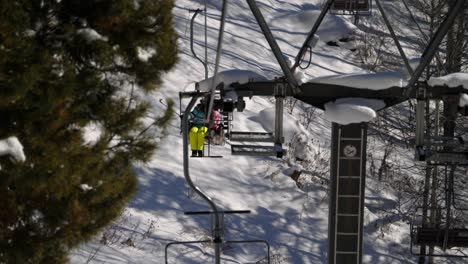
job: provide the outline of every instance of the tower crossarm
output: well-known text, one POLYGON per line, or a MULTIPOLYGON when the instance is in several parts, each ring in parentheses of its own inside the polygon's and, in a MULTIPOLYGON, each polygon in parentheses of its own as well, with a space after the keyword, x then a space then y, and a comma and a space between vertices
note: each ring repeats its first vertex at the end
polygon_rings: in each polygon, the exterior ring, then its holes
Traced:
POLYGON ((422 96, 426 99, 441 100, 447 95, 454 95, 468 92, 468 91, 461 86, 456 87, 440 86, 429 86, 424 82, 416 83, 420 89, 413 89, 408 98, 404 93, 406 89, 396 86, 377 90, 332 84, 317 83, 311 82, 305 83, 301 85, 302 94, 298 95, 294 95, 292 91, 284 81, 269 81, 265 82, 251 82, 240 85, 233 85, 234 89, 240 97, 265 96, 275 96, 278 91, 276 87, 280 84, 286 85, 285 92, 285 96, 291 96, 306 103, 324 110, 324 104, 342 98, 361 98, 381 100, 385 102, 386 108, 400 103, 410 99, 417 99, 422 96))

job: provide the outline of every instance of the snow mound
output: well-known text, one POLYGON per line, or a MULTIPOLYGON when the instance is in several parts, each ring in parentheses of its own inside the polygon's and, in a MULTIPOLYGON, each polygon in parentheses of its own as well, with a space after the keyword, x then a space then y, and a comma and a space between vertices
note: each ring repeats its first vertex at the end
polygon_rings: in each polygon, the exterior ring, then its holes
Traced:
POLYGON ((23 147, 19 140, 15 136, 0 140, 0 156, 7 155, 11 155, 16 161, 20 161, 22 162, 26 160, 26 159, 25 155, 23 151, 23 147))
POLYGON ((151 48, 147 48, 137 47, 137 56, 140 61, 145 62, 146 62, 157 53, 155 49, 151 48))
POLYGON ((354 123, 367 122, 371 120, 377 116, 376 111, 381 109, 385 107, 385 103, 380 100, 360 98, 344 98, 336 100, 335 102, 329 102, 324 105, 325 107, 324 118, 332 122, 344 125, 354 123))
POLYGON ((468 73, 453 73, 445 76, 439 77, 432 77, 428 80, 428 84, 431 86, 446 86, 454 88, 456 87, 463 86, 463 88, 468 89, 468 73))
POLYGON ((462 107, 468 106, 468 95, 466 94, 461 94, 460 97, 459 102, 459 106, 462 107))
MULTIPOLYGON (((272 22, 272 27, 291 33, 308 33, 321 13, 321 10, 305 10, 297 13, 289 14, 279 17, 272 22)), ((317 34, 322 41, 326 42, 349 38, 351 36, 361 31, 354 25, 341 17, 327 14, 325 17, 316 34, 317 34)))
POLYGON ((108 38, 103 36, 100 34, 95 30, 91 28, 85 28, 77 30, 77 34, 81 36, 86 39, 87 42, 91 42, 100 40, 103 41, 107 42, 108 40, 108 38))
MULTIPOLYGON (((223 71, 218 73, 216 82, 215 86, 219 85, 220 83, 224 83, 225 86, 228 86, 233 83, 245 84, 251 81, 268 81, 265 77, 253 71, 247 70, 234 69, 230 70, 223 71)), ((213 77, 206 79, 196 83, 196 89, 202 92, 206 92, 211 90, 211 88, 213 77)))
POLYGON ((80 184, 79 187, 82 191, 86 192, 94 189, 92 188, 94 187, 92 187, 87 184, 80 184))
MULTIPOLYGON (((304 128, 297 119, 293 116, 287 113, 283 113, 283 135, 285 138, 285 142, 290 142, 296 134, 308 134, 304 128)), ((268 132, 274 132, 275 126, 275 107, 270 107, 272 108, 267 108, 259 112, 258 116, 254 117, 254 121, 260 123, 263 128, 268 132)))
POLYGON ((93 146, 97 143, 100 138, 102 134, 103 130, 102 124, 98 122, 91 122, 86 125, 86 126, 82 128, 83 145, 86 145, 93 146))

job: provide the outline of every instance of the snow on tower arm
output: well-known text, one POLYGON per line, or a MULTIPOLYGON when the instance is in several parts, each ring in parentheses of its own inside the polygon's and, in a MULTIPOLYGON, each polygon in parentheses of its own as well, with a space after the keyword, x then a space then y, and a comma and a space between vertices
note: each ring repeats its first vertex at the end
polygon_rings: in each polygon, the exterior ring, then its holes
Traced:
POLYGON ((324 118, 329 121, 344 125, 353 123, 368 122, 377 116, 376 110, 377 111, 385 107, 385 103, 381 100, 361 98, 341 98, 333 102, 329 102, 324 105, 325 109, 324 118))
POLYGON ((468 89, 468 73, 464 73, 458 72, 460 73, 452 73, 444 76, 438 77, 431 77, 428 81, 428 85, 431 86, 447 86, 453 88, 462 86, 464 89, 468 89))
MULTIPOLYGON (((253 71, 248 70, 232 69, 233 70, 228 70, 220 72, 217 77, 216 86, 220 84, 220 83, 224 83, 225 87, 227 87, 231 84, 235 83, 244 84, 251 81, 268 81, 265 77, 253 71)), ((212 77, 207 79, 206 79, 196 83, 196 89, 202 92, 208 92, 211 88, 212 77)))
MULTIPOLYGON (((429 86, 448 86, 446 87, 452 88, 463 87, 464 89, 468 89, 468 73, 463 73, 459 72, 457 73, 452 73, 444 76, 438 77, 431 77, 427 82, 429 86)), ((463 107, 468 106, 468 95, 463 93, 464 94, 460 94, 459 105, 461 107, 463 107)))

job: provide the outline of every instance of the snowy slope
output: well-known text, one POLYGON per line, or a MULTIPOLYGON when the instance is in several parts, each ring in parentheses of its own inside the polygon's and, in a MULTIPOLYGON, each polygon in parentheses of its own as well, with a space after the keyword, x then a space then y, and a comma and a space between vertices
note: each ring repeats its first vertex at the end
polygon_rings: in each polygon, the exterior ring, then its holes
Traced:
MULTIPOLYGON (((251 239, 262 239, 270 242, 273 263, 326 263, 327 215, 328 217, 326 186, 319 178, 308 175, 312 180, 304 190, 299 189, 289 176, 298 164, 282 162, 274 158, 262 158, 231 156, 229 142, 224 146, 212 147, 213 154, 222 155, 224 159, 190 159, 190 172, 197 185, 208 193, 223 210, 252 210, 252 214, 226 216, 225 238, 234 240, 251 239)), ((179 129, 179 120, 176 116, 171 123, 167 135, 150 164, 140 164, 136 166, 139 179, 139 191, 128 205, 122 217, 95 239, 75 250, 70 257, 72 263, 164 263, 164 250, 167 243, 177 241, 209 239, 210 222, 209 216, 184 216, 183 211, 209 210, 204 201, 189 191, 184 179, 182 163, 182 140, 179 129)), ((283 75, 252 16, 245 1, 230 1, 221 65, 221 70, 238 69, 253 71, 269 79, 283 75)), ((156 114, 164 108, 159 99, 172 98, 178 105, 178 92, 194 90, 194 83, 202 80, 204 73, 203 67, 190 54, 188 23, 190 19, 188 9, 202 7, 203 1, 177 0, 173 11, 176 28, 179 34, 180 60, 177 66, 165 76, 162 89, 148 97, 156 114)), ((378 228, 379 218, 371 211, 379 201, 391 203, 396 199, 391 192, 381 192, 369 189, 366 205, 372 205, 366 216, 366 232, 364 244, 365 263, 410 263, 416 260, 409 255, 409 226, 403 222, 389 224, 390 236, 381 237, 378 228)), ((287 1, 257 0, 285 55, 290 59, 294 58, 311 22, 303 20, 318 12, 320 0, 303 0, 287 1), (303 23, 294 27, 293 23, 303 23)), ((334 32, 323 30, 318 33, 323 35, 314 50, 312 66, 304 73, 307 78, 344 73, 365 73, 352 58, 352 51, 344 48, 328 46, 325 42, 350 36, 356 32, 351 23, 340 17, 330 17, 324 27, 333 28, 338 26, 334 32)), ((329 146, 330 124, 322 118, 322 113, 317 109, 312 125, 307 128, 300 124, 302 111, 299 106, 287 119, 286 132, 290 137, 301 130, 309 140, 310 156, 315 155, 326 157, 329 146)), ((272 101, 266 98, 254 98, 247 102, 247 109, 242 113, 235 113, 234 131, 263 131, 273 126, 264 110, 273 107, 272 101)), ((213 252, 211 245, 205 244, 171 248, 170 263, 213 263, 213 252)), ((264 263, 265 251, 260 245, 233 245, 223 248, 224 263, 264 263)), ((219 22, 221 1, 213 0, 209 2, 209 60, 213 63, 219 22)), ((203 54, 202 21, 200 16, 197 20, 195 48, 198 54, 203 54)))

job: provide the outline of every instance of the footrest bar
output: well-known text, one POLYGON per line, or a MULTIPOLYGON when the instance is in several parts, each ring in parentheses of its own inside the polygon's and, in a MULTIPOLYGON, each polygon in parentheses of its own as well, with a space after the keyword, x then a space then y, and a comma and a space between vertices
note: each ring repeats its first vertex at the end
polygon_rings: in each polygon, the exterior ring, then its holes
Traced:
MULTIPOLYGON (((227 210, 225 211, 219 211, 219 213, 226 214, 250 214, 251 212, 251 210, 227 210)), ((189 212, 184 212, 184 215, 201 215, 214 214, 214 211, 187 211, 189 212)))

